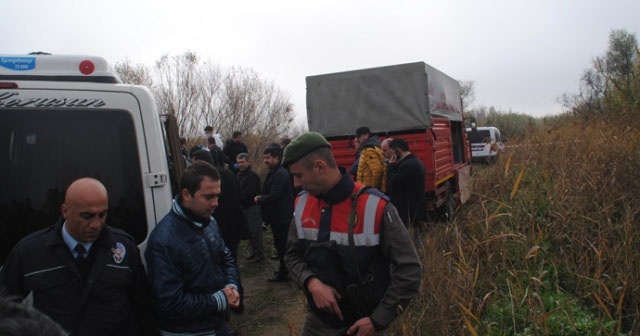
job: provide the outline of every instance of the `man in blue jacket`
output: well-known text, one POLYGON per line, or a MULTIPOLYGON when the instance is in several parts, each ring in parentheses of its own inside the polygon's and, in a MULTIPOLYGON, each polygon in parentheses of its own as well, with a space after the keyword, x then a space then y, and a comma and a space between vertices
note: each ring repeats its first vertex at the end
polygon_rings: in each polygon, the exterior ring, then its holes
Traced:
POLYGON ((229 308, 239 308, 238 277, 236 265, 232 256, 220 235, 218 226, 212 215, 217 206, 221 191, 220 174, 214 167, 204 162, 196 162, 184 172, 181 182, 181 191, 174 201, 172 209, 158 224, 149 237, 145 255, 160 327, 162 335, 230 335, 226 323, 229 308))

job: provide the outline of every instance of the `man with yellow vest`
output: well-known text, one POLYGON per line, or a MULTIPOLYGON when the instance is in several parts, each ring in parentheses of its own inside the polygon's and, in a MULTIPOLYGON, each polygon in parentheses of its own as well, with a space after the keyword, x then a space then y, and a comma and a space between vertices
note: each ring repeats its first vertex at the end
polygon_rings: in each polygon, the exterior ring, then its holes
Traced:
POLYGON ((339 169, 331 152, 329 143, 320 133, 311 132, 302 135, 292 141, 284 150, 283 165, 289 168, 295 186, 304 190, 296 197, 294 219, 290 228, 285 261, 291 277, 305 292, 310 309, 302 329, 302 335, 369 335, 384 334, 389 325, 418 293, 422 276, 422 269, 411 239, 395 208, 382 192, 353 181, 347 173, 339 169))

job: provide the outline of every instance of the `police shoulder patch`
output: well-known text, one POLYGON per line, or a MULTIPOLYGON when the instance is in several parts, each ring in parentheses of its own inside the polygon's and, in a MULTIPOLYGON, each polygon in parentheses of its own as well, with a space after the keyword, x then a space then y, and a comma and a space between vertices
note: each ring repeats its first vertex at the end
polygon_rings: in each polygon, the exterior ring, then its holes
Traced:
POLYGON ((111 251, 113 254, 113 258, 116 263, 120 264, 124 260, 126 253, 126 249, 124 245, 120 242, 116 242, 115 247, 111 247, 111 251))

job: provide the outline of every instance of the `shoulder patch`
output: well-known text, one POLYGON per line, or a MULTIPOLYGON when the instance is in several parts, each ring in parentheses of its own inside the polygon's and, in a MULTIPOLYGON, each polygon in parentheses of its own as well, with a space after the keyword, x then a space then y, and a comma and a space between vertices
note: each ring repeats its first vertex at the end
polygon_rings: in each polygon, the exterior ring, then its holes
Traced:
POLYGON ((126 255, 126 248, 123 243, 119 242, 116 242, 115 247, 110 248, 112 253, 113 253, 113 257, 114 261, 118 264, 122 263, 126 255))

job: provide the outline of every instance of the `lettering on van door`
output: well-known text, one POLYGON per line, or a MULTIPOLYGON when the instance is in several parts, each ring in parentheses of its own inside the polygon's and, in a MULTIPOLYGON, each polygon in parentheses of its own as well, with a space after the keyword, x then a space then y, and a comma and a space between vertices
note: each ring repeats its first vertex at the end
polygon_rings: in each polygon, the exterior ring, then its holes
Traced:
POLYGON ((57 98, 35 97, 22 99, 17 92, 0 92, 0 107, 77 107, 81 108, 92 107, 101 107, 106 105, 103 99, 97 98, 57 98))

